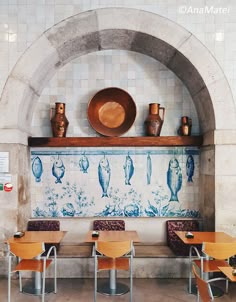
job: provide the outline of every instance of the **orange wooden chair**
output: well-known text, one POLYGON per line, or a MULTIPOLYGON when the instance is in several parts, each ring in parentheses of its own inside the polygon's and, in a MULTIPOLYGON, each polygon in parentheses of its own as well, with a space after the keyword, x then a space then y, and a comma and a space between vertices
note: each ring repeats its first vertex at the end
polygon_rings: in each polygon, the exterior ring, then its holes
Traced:
POLYGON ((19 282, 20 292, 22 292, 22 279, 21 272, 26 271, 38 272, 38 273, 42 274, 42 282, 41 297, 41 301, 44 302, 45 296, 45 283, 46 271, 49 266, 54 259, 54 294, 57 290, 57 276, 56 253, 56 247, 52 246, 45 257, 40 256, 45 252, 45 248, 44 243, 40 242, 27 243, 13 242, 8 242, 9 255, 8 278, 8 302, 12 301, 11 300, 11 275, 15 272, 19 272, 19 282), (18 257, 18 264, 12 269, 12 261, 14 257, 18 257), (54 253, 53 258, 48 259, 52 252, 54 253))
POLYGON ((105 270, 125 270, 129 271, 130 283, 130 302, 132 302, 132 290, 133 286, 132 269, 133 251, 134 253, 133 242, 131 241, 121 241, 117 242, 113 241, 114 242, 108 241, 105 242, 101 241, 95 241, 95 249, 94 253, 95 261, 95 268, 94 301, 96 302, 97 290, 97 272, 105 270))
MULTIPOLYGON (((230 267, 229 261, 230 257, 234 256, 236 253, 236 242, 228 243, 220 243, 204 242, 202 246, 202 254, 201 256, 198 252, 198 259, 192 259, 191 254, 190 252, 190 264, 192 267, 192 261, 200 270, 200 275, 202 279, 205 273, 218 273, 222 272, 220 271, 219 267, 222 266, 230 267)), ((223 280, 227 281, 226 282, 226 293, 228 293, 228 285, 229 283, 228 278, 224 277, 220 277, 218 278, 214 278, 214 281, 223 280)), ((191 289, 191 273, 190 271, 189 282, 189 289, 191 289)), ((194 247, 190 248, 194 249, 194 247)))
POLYGON ((199 297, 200 297, 202 302, 209 302, 214 300, 214 298, 212 292, 211 287, 209 283, 211 280, 210 281, 206 281, 199 276, 194 265, 192 266, 192 270, 196 280, 198 292, 197 301, 199 301, 199 297))

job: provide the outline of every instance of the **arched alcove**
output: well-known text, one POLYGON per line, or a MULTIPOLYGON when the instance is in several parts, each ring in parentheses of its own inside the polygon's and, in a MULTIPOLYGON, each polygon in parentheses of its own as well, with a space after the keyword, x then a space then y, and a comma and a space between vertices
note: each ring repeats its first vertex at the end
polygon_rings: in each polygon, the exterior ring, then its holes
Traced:
POLYGON ((0 123, 1 128, 19 129, 27 133, 30 126, 35 103, 45 85, 55 72, 59 68, 74 58, 90 52, 108 49, 124 49, 139 52, 155 58, 174 72, 183 82, 187 86, 195 104, 203 133, 216 129, 232 129, 235 125, 235 109, 230 89, 222 70, 206 47, 189 32, 175 23, 158 15, 136 9, 106 8, 87 12, 73 16, 59 23, 48 30, 27 50, 19 60, 10 75, 4 88, 0 105, 4 116, 0 123), (222 112, 223 106, 226 111, 227 120, 226 124, 222 112), (221 91, 224 86, 224 93, 221 91))
MULTIPOLYGON (((214 138, 209 140, 209 133, 214 133, 215 130, 228 130, 236 128, 236 121, 235 106, 230 88, 223 72, 218 64, 207 48, 187 30, 173 22, 156 14, 135 9, 119 8, 105 8, 86 12, 71 17, 55 25, 41 35, 26 51, 18 61, 10 74, 3 90, 0 105, 2 116, 0 123, 1 130, 11 131, 17 135, 11 142, 27 145, 27 140, 35 105, 45 85, 58 69, 77 57, 95 51, 111 49, 123 49, 138 52, 150 56, 164 64, 170 69, 181 79, 188 89, 196 107, 202 132, 207 140, 214 144, 214 138)), ((209 203, 212 209, 215 198, 214 182, 215 176, 215 164, 203 169, 202 174, 210 177, 212 185, 212 190, 209 203)), ((204 151, 203 161, 207 161, 208 153, 213 151, 211 146, 208 151, 204 151)), ((204 201, 205 190, 210 190, 203 185, 202 196, 204 201)), ((214 208, 207 216, 212 217, 214 213, 214 208)), ((9 142, 9 138, 5 137, 5 143, 9 142)), ((203 175, 202 182, 206 183, 203 175)))

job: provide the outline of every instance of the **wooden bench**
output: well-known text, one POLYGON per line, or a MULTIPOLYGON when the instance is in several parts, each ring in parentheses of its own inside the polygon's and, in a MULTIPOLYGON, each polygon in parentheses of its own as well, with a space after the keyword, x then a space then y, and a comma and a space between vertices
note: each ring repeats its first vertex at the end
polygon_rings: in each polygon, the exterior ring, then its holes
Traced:
MULTIPOLYGON (((178 237, 175 233, 175 230, 191 231, 195 231, 199 230, 199 220, 183 219, 175 219, 171 220, 166 220, 166 242, 142 242, 134 244, 135 248, 135 258, 165 258, 188 257, 189 251, 189 247, 184 244, 178 237)), ((65 258, 88 258, 92 257, 92 243, 76 242, 71 241, 71 242, 62 243, 58 252, 58 257, 65 258)), ((125 230, 125 222, 122 220, 95 220, 93 224, 93 229, 98 230, 125 230)))
MULTIPOLYGON (((158 257, 161 258, 176 257, 176 256, 170 248, 164 243, 140 242, 142 243, 136 243, 134 244, 135 248, 135 258, 154 258, 158 257)), ((88 258, 92 257, 92 244, 86 243, 78 243, 72 244, 74 243, 63 244, 63 242, 60 246, 58 253, 58 258, 88 258)))

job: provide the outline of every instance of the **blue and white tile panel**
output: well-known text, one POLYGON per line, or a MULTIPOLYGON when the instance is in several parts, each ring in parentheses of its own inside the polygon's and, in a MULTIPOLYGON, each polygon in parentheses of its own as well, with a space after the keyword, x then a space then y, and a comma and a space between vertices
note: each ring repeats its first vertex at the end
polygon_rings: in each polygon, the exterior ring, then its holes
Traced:
POLYGON ((199 149, 195 147, 188 148, 184 147, 172 148, 147 148, 123 148, 119 147, 113 148, 84 148, 46 148, 31 148, 31 183, 32 217, 39 217, 120 217, 199 217, 199 149))

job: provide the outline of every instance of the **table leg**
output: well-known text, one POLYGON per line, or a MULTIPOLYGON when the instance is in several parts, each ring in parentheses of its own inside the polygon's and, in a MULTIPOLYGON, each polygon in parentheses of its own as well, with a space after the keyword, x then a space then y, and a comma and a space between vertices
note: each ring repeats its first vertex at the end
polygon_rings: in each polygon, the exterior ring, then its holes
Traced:
POLYGON ((23 293, 27 294, 36 295, 41 295, 41 273, 37 272, 35 272, 34 280, 27 282, 26 283, 23 287, 22 289, 23 293))
POLYGON ((121 283, 117 283, 116 280, 116 270, 110 270, 109 273, 109 282, 101 282, 103 283, 98 282, 98 287, 97 291, 105 295, 122 295, 128 292, 129 291, 129 287, 126 285, 121 283))

